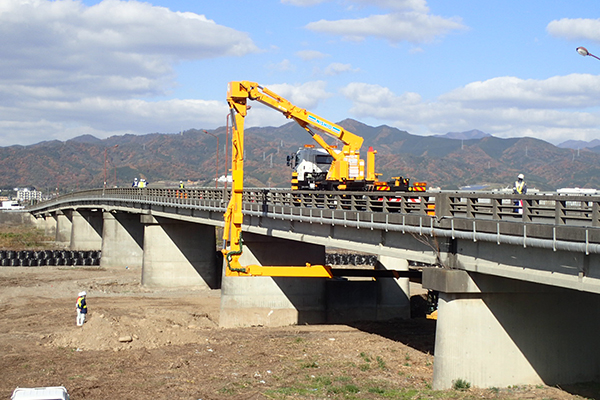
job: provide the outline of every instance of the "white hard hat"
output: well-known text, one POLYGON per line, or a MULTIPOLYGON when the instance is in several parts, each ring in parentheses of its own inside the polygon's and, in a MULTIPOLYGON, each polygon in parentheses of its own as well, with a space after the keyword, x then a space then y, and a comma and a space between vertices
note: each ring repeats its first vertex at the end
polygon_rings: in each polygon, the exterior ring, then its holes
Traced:
POLYGON ((524 179, 524 175, 523 174, 519 174, 518 177, 518 179, 524 179))
POLYGON ((83 291, 79 293, 79 296, 86 296, 86 292, 84 291, 83 291))

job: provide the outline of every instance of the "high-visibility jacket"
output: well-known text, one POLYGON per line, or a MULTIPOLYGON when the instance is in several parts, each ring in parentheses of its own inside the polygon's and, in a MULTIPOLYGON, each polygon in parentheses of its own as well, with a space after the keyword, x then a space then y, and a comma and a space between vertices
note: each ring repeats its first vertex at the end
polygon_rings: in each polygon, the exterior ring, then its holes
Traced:
POLYGON ((82 313, 87 313, 87 309, 86 298, 83 296, 77 298, 77 309, 82 313))
POLYGON ((524 180, 520 181, 515 181, 514 190, 515 194, 525 194, 527 189, 526 190, 526 185, 524 180))

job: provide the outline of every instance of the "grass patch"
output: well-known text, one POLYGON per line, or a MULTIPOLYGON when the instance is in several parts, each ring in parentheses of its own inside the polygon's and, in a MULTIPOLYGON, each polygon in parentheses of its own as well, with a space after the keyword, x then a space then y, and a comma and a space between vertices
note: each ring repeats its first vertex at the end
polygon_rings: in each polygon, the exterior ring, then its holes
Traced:
POLYGON ((471 384, 465 380, 464 380, 460 378, 453 381, 453 389, 458 390, 460 391, 469 389, 471 386, 471 384))
POLYGON ((360 356, 364 361, 368 363, 371 362, 371 359, 369 355, 363 352, 362 353, 361 351, 360 356))
POLYGON ((18 226, 4 226, 0 227, 0 249, 21 250, 41 250, 48 249, 48 242, 53 242, 54 238, 45 236, 44 231, 28 225, 20 225, 18 226))
POLYGON ((314 361, 312 361, 308 362, 302 363, 301 368, 305 369, 308 368, 319 368, 319 366, 318 362, 314 361))

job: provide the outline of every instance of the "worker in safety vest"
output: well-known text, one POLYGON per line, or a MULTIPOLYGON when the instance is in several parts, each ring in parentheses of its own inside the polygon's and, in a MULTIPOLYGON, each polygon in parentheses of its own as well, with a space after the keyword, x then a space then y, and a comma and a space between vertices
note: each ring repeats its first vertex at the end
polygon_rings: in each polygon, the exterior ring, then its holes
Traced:
POLYGON ((183 182, 184 181, 180 181, 179 184, 179 188, 181 189, 185 188, 185 186, 183 182))
POLYGON ((76 304, 77 316, 76 320, 77 326, 83 326, 83 325, 85 321, 88 309, 87 310, 86 297, 86 292, 84 291, 79 293, 78 298, 76 304))
POLYGON ((517 181, 515 181, 513 189, 513 193, 516 194, 526 194, 527 190, 527 186, 524 180, 524 175, 519 173, 517 181))
MULTIPOLYGON (((526 194, 527 190, 527 186, 524 180, 524 175, 519 173, 517 181, 515 181, 513 189, 513 194, 526 194)), ((517 208, 514 209, 514 212, 521 214, 523 213, 522 202, 522 200, 514 200, 514 204, 517 208)))

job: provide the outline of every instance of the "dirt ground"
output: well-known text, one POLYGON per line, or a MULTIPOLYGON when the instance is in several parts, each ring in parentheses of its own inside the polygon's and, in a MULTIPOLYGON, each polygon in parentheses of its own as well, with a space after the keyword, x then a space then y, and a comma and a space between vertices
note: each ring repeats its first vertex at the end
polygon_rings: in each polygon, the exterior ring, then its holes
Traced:
POLYGON ((545 386, 435 391, 431 390, 435 321, 425 319, 346 325, 293 326, 280 328, 257 327, 233 329, 218 328, 220 291, 149 290, 139 285, 141 271, 133 269, 104 269, 96 267, 0 267, 0 398, 9 399, 14 388, 65 385, 74 400, 85 399, 376 399, 384 398, 401 399, 433 398, 440 399, 580 399, 576 392, 586 395, 585 388, 567 391, 545 386), (87 290, 89 311, 87 323, 82 328, 75 325, 75 300, 80 290, 87 290))

